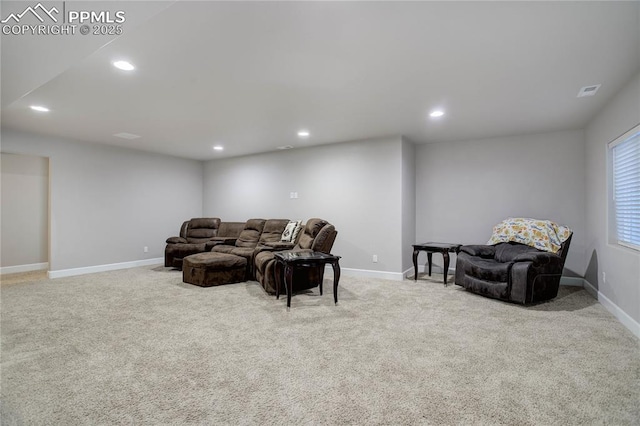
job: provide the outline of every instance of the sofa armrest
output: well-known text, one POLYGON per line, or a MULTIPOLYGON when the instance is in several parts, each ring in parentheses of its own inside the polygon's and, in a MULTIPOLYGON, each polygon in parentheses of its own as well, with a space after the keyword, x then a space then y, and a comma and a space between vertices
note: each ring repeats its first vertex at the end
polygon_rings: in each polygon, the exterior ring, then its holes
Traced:
POLYGON ((533 262, 534 266, 538 266, 550 264, 555 263, 559 265, 563 263, 561 257, 555 254, 546 252, 528 252, 520 254, 513 258, 513 262, 533 262))
POLYGON ((167 239, 166 242, 168 244, 172 244, 187 243, 187 240, 184 238, 175 236, 167 239))
POLYGON ((292 242, 286 242, 278 241, 276 242, 268 242, 262 243, 256 248, 262 251, 279 251, 290 250, 294 248, 295 244, 292 242))
POLYGON ((258 244, 254 250, 253 255, 253 259, 258 254, 262 252, 277 252, 281 251, 290 250, 295 246, 293 243, 283 242, 267 242, 258 244))
POLYGON ((471 256, 486 258, 493 258, 495 254, 495 246, 481 245, 462 245, 459 251, 469 254, 471 256))

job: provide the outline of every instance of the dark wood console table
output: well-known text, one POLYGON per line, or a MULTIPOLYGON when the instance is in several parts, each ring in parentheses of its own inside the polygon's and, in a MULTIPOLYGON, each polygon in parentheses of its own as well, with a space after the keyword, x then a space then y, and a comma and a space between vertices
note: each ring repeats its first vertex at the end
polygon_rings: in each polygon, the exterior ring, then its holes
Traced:
MULTIPOLYGON (((323 267, 327 264, 331 264, 334 272, 333 288, 335 305, 338 303, 338 286, 340 275, 339 256, 317 252, 279 252, 275 253, 275 258, 279 265, 276 265, 276 296, 279 300, 281 283, 284 283, 287 291, 287 308, 290 309, 293 284, 293 272, 295 268, 323 267), (284 271, 284 277, 282 277, 282 271, 284 271)), ((319 284, 320 295, 323 295, 323 284, 321 280, 319 284)))
POLYGON ((442 253, 444 261, 444 269, 443 273, 444 277, 444 285, 447 286, 447 275, 450 261, 449 252, 457 253, 462 245, 460 244, 443 243, 433 242, 429 242, 425 243, 413 245, 414 250, 413 252, 414 280, 417 281, 418 275, 418 264, 417 266, 418 255, 420 251, 426 251, 428 260, 428 275, 431 276, 432 268, 432 254, 435 252, 442 253))

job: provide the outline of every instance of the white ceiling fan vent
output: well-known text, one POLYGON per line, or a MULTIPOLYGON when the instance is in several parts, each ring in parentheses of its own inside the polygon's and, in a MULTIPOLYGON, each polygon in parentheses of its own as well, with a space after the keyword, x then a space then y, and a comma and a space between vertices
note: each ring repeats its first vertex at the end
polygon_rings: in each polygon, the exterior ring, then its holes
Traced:
POLYGON ((591 96, 595 95, 598 90, 601 86, 601 84, 597 84, 597 85, 586 86, 581 88, 577 96, 578 98, 581 97, 591 96))

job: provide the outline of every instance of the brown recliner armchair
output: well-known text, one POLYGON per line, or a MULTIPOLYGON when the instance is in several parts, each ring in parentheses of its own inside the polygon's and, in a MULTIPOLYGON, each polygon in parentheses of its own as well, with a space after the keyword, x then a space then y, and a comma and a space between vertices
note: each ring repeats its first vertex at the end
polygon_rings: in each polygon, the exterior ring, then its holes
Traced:
MULTIPOLYGON (((337 234, 335 227, 326 221, 318 218, 308 219, 303 229, 299 232, 296 243, 280 242, 267 243, 257 247, 254 256, 254 267, 255 277, 267 293, 275 294, 276 284, 276 277, 275 270, 277 263, 274 256, 274 252, 286 250, 330 253, 332 247, 335 241, 337 234)), ((294 271, 293 282, 293 290, 297 291, 315 287, 323 280, 324 266, 321 267, 294 271)))
POLYGON ((457 256, 455 275, 455 283, 472 292, 488 297, 514 303, 525 304, 534 303, 549 300, 556 297, 572 235, 572 234, 562 243, 559 250, 555 253, 539 250, 533 247, 515 242, 502 242, 495 245, 474 245, 462 246, 457 256))
POLYGON ((175 267, 181 269, 183 258, 190 255, 200 253, 207 250, 206 243, 216 236, 221 222, 219 218, 194 218, 183 223, 181 227, 180 236, 171 237, 166 240, 167 245, 165 249, 165 259, 164 263, 165 267, 175 267))

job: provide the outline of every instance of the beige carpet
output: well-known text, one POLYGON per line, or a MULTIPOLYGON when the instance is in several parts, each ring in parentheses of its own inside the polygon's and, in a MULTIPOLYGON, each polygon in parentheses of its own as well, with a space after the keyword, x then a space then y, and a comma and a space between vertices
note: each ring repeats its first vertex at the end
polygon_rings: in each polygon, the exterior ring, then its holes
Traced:
POLYGON ((253 282, 204 289, 182 283, 180 272, 160 267, 147 267, 52 280, 38 277, 1 286, 1 408, 3 425, 202 424, 374 424, 517 425, 640 424, 640 347, 637 339, 581 288, 562 287, 560 297, 549 303, 525 308, 472 295, 453 285, 444 288, 440 278, 400 282, 342 277, 337 307, 333 303, 330 279, 321 298, 316 291, 294 295, 290 312, 286 311, 286 298, 274 299, 253 282))

